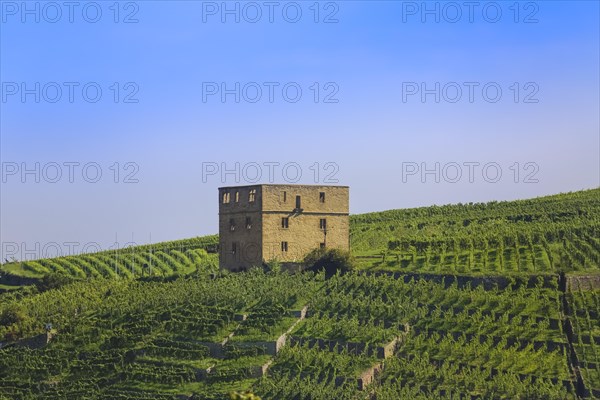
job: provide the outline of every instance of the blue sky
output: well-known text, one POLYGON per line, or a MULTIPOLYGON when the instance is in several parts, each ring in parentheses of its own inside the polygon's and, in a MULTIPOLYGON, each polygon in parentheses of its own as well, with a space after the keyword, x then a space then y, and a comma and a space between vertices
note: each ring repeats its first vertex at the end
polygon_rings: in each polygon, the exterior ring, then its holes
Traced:
POLYGON ((81 2, 72 11, 62 2, 1 2, 0 42, 2 188, 0 198, 2 243, 18 243, 21 251, 52 243, 99 243, 103 249, 115 241, 145 243, 217 233, 217 187, 251 183, 258 163, 265 184, 269 169, 264 163, 276 162, 274 183, 295 182, 293 172, 299 168, 303 176, 295 183, 325 183, 328 174, 351 189, 351 213, 426 205, 525 198, 600 186, 599 69, 599 2, 476 2, 471 11, 461 2, 351 1, 250 2, 154 1, 122 2, 105 2, 81 2), (239 162, 241 176, 202 175, 207 165, 234 169, 239 162), (222 85, 230 92, 222 99, 222 85), (435 172, 422 175, 423 167, 435 172), (22 176, 23 168, 34 171, 22 176))

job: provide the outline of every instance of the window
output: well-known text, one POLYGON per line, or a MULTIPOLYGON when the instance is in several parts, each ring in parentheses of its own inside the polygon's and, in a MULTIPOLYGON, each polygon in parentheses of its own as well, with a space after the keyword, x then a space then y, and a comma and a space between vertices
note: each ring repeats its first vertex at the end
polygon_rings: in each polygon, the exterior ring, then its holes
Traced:
POLYGON ((230 219, 230 231, 235 231, 235 221, 234 219, 230 219))
POLYGON ((256 197, 256 189, 251 189, 249 192, 249 202, 254 202, 256 197))
POLYGON ((239 203, 239 191, 236 191, 235 194, 235 202, 238 203, 239 203))
POLYGON ((283 241, 282 243, 281 241, 281 251, 283 252, 287 252, 288 250, 288 243, 287 241, 283 241))
POLYGON ((287 202, 287 193, 288 192, 284 191, 283 190, 282 195, 283 202, 287 202))
POLYGON ((247 229, 251 229, 252 226, 251 217, 246 217, 246 227, 247 229))
POLYGON ((228 192, 224 192, 223 194, 223 198, 222 200, 223 204, 227 204, 230 203, 230 193, 228 192))
POLYGON ((237 249, 237 243, 233 242, 232 243, 231 247, 231 251, 234 255, 236 253, 237 249))
POLYGON ((282 228, 286 229, 289 228, 289 218, 287 217, 282 217, 282 228))
POLYGON ((326 230, 326 219, 322 218, 321 220, 320 218, 320 229, 322 230, 326 230))
POLYGON ((320 203, 325 203, 325 192, 320 192, 319 195, 319 199, 320 203))
POLYGON ((296 196, 296 209, 300 209, 301 207, 301 196, 296 196))
POLYGON ((324 249, 326 245, 324 242, 321 242, 320 245, 320 249, 324 249))

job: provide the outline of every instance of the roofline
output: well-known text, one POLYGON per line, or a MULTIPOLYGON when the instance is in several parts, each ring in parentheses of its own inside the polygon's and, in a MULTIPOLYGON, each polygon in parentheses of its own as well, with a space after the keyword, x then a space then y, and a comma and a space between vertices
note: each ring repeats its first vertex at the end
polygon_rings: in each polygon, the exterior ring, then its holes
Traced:
POLYGON ((225 189, 239 188, 260 187, 272 186, 279 187, 287 186, 290 187, 318 187, 341 188, 349 188, 349 186, 333 185, 327 185, 311 184, 305 185, 307 184, 256 184, 252 185, 230 186, 219 187, 218 190, 225 189))

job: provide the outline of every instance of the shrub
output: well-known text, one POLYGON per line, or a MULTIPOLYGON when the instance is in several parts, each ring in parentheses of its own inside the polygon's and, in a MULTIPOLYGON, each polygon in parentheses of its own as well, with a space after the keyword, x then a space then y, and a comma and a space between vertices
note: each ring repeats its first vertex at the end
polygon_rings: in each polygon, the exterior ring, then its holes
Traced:
POLYGON ((0 340, 14 341, 23 337, 23 332, 32 324, 32 320, 23 307, 17 304, 10 304, 0 313, 0 340))
POLYGON ((314 272, 319 272, 324 271, 326 278, 332 277, 338 272, 344 273, 354 269, 355 263, 353 258, 348 251, 337 249, 315 249, 305 256, 303 263, 306 270, 314 272))
POLYGON ((233 400, 261 400, 259 399, 261 398, 254 394, 250 391, 245 391, 247 392, 234 392, 229 394, 230 399, 233 400))
POLYGON ((72 277, 63 273, 50 273, 45 275, 40 281, 36 283, 36 285, 39 291, 45 291, 59 288, 63 286, 71 283, 75 281, 75 278, 72 277))
POLYGON ((275 259, 268 261, 265 265, 265 267, 266 271, 279 272, 280 272, 282 268, 282 264, 276 259, 275 259))
POLYGON ((20 306, 16 304, 12 304, 5 308, 0 315, 0 326, 7 326, 21 323, 27 320, 28 318, 26 311, 20 306))

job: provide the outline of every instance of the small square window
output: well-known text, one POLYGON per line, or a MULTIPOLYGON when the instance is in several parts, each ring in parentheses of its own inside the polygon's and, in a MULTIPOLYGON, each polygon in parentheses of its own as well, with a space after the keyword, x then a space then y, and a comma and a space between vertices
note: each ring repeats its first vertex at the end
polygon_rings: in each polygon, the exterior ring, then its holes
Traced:
POLYGON ((287 241, 283 241, 282 243, 281 241, 281 251, 283 252, 287 252, 288 250, 288 243, 287 241))
POLYGON ((286 229, 289 228, 289 218, 287 217, 282 217, 282 228, 286 229))
POLYGON ((249 202, 254 202, 256 198, 256 189, 251 189, 249 192, 249 202))
POLYGON ((325 203, 325 192, 320 192, 319 197, 320 204, 321 203, 325 203))

